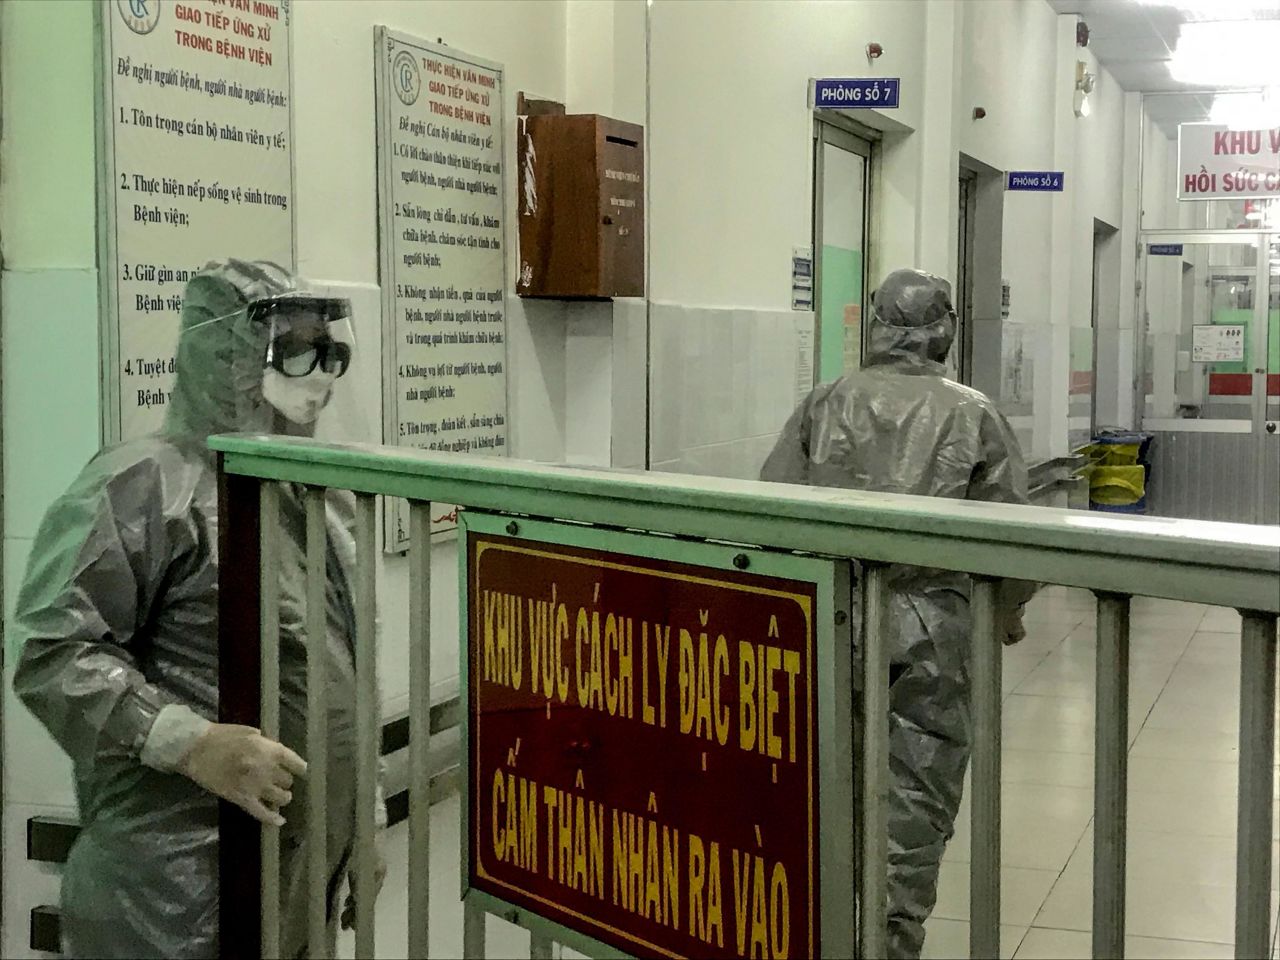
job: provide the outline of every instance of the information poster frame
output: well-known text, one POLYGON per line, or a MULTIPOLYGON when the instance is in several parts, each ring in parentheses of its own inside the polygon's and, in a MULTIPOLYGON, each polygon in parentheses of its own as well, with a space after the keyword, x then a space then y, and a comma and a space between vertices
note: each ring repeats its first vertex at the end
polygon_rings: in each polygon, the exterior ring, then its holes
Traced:
MULTIPOLYGON (((507 455, 510 380, 508 376, 507 307, 509 272, 505 65, 378 24, 373 30, 375 83, 378 208, 379 278, 383 300, 383 440, 384 444, 500 455, 507 455), (501 377, 501 410, 473 409, 469 402, 474 381, 432 347, 435 358, 423 353, 421 339, 436 335, 487 338, 468 347, 492 378, 495 364, 501 377), (468 179, 467 190, 460 183, 453 194, 466 205, 478 180, 496 177, 496 193, 481 194, 496 211, 497 227, 482 221, 476 211, 439 203, 444 186, 403 177, 424 177, 468 179), (430 392, 457 409, 443 421, 430 421, 441 433, 427 434, 425 425, 406 418, 412 401, 425 413, 421 399, 404 399, 411 389, 420 398, 430 392), (472 264, 457 265, 478 242, 490 244, 477 256, 497 259, 498 269, 480 279, 470 272, 472 264), (490 316, 500 310, 500 323, 432 319, 435 314, 472 311, 478 303, 490 316), (493 300, 470 299, 482 282, 493 300), (459 243, 447 246, 435 236, 452 232, 459 243), (467 422, 445 438, 444 423, 458 424, 464 416, 467 422), (477 126, 473 115, 483 113, 492 119, 487 126, 477 126), (422 191, 430 185, 436 202, 424 202, 422 191), (453 117, 434 113, 433 107, 458 111, 453 117), (415 346, 402 351, 406 338, 417 338, 415 346), (429 60, 442 69, 436 74, 426 69, 429 60), (397 171, 408 159, 418 166, 397 171), (487 143, 471 144, 472 133, 487 143), (449 363, 449 375, 439 373, 449 363)), ((407 500, 389 500, 384 515, 384 552, 403 553, 411 546, 407 500)), ((433 505, 432 539, 452 536, 457 528, 457 510, 449 505, 433 505)))
MULTIPOLYGON (((174 43, 181 54, 181 64, 168 63, 166 68, 207 78, 220 61, 252 62, 253 51, 266 49, 278 56, 281 38, 285 57, 284 90, 287 111, 282 144, 269 132, 270 149, 287 153, 287 185, 265 184, 280 190, 288 207, 287 242, 279 248, 245 246, 262 242, 247 229, 207 244, 205 253, 173 270, 171 285, 163 289, 163 309, 172 314, 175 333, 185 280, 211 260, 232 257, 271 260, 294 273, 297 264, 296 115, 294 100, 294 47, 292 0, 272 0, 217 3, 207 0, 189 0, 181 5, 168 0, 98 0, 93 5, 96 92, 94 98, 95 147, 97 152, 96 227, 99 302, 100 440, 107 445, 148 433, 162 423, 158 415, 138 423, 128 423, 124 395, 135 386, 125 384, 122 374, 132 352, 124 346, 121 303, 124 269, 141 262, 156 266, 146 252, 122 248, 119 179, 122 172, 118 154, 117 118, 126 107, 115 85, 139 82, 123 72, 115 38, 118 31, 123 39, 175 36, 178 30, 212 44, 215 52, 174 43), (218 41, 235 47, 235 54, 216 54, 218 41), (178 6, 201 17, 177 21, 178 6), (236 20, 244 24, 244 32, 236 33, 236 20)), ((171 386, 171 368, 147 375, 140 388, 160 394, 171 386)), ((178 114, 183 121, 209 118, 213 99, 203 95, 195 98, 196 108, 178 114)), ((169 367, 169 353, 161 347, 146 358, 169 367)), ((263 184, 236 178, 235 187, 263 189, 263 184)), ((152 61, 139 61, 135 66, 155 69, 152 61)), ((213 124, 227 120, 218 115, 213 124)))

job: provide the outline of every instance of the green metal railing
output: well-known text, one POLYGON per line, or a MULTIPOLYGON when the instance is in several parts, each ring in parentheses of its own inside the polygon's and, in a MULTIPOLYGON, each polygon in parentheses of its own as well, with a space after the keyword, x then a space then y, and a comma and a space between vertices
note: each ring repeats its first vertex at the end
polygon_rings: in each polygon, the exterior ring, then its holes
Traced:
MULTIPOLYGON (((1272 793, 1276 710, 1276 626, 1280 605, 1280 528, 1155 519, 658 474, 599 471, 379 447, 236 436, 211 440, 222 461, 220 523, 222 720, 253 724, 270 717, 273 675, 261 671, 275 653, 271 598, 275 481, 305 485, 313 512, 326 487, 350 490, 357 496, 356 548, 363 558, 373 558, 375 497, 401 497, 411 501, 409 955, 426 957, 429 691, 429 512, 432 501, 472 509, 720 541, 855 560, 862 565, 863 772, 857 796, 862 823, 860 944, 863 957, 884 956, 888 767, 887 654, 881 627, 885 613, 884 564, 908 564, 961 571, 973 576, 972 771, 971 956, 999 956, 1001 658, 996 615, 998 581, 1009 578, 1089 589, 1098 596, 1097 711, 1095 729, 1094 957, 1124 956, 1129 599, 1148 596, 1238 608, 1242 615, 1239 824, 1237 855, 1236 956, 1264 956, 1269 948, 1272 793)), ((222 950, 228 956, 257 956, 273 941, 261 917, 274 915, 275 884, 262 868, 276 864, 273 831, 224 806, 222 852, 222 950)), ((362 562, 355 586, 357 610, 371 611, 374 562, 362 562)), ((483 916, 467 912, 464 939, 467 957, 483 950, 483 916)), ((373 955, 372 914, 358 916, 357 955, 373 955)), ((357 885, 367 885, 372 865, 367 850, 357 849, 357 885)), ((308 742, 309 756, 324 742, 321 727, 308 742)), ((534 938, 535 953, 547 951, 545 940, 534 938)))

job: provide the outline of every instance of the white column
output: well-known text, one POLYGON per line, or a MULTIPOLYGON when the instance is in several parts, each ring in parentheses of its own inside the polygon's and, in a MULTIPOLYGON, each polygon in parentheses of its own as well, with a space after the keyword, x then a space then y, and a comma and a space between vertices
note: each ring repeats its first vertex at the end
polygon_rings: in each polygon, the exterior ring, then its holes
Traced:
POLYGON ((960 89, 960 58, 957 53, 963 5, 947 0, 927 0, 923 10, 925 18, 924 77, 919 127, 913 138, 919 141, 919 186, 916 205, 915 266, 945 278, 954 285, 957 271, 958 147, 955 125, 960 89))
MULTIPOLYGON (((1141 190, 1130 190, 1123 204, 1120 228, 1120 292, 1118 333, 1114 347, 1116 362, 1116 380, 1113 391, 1109 390, 1103 407, 1099 411, 1099 423, 1133 427, 1138 426, 1134 409, 1134 378, 1137 344, 1135 337, 1140 306, 1138 286, 1142 278, 1138 273, 1141 190)), ((1139 184, 1143 135, 1141 93, 1125 93, 1124 101, 1123 183, 1139 184)))
POLYGON ((1068 452, 1068 396, 1070 372, 1070 320, 1071 268, 1072 246, 1075 194, 1080 188, 1074 167, 1076 124, 1073 107, 1077 47, 1075 43, 1077 15, 1071 14, 1057 17, 1056 63, 1054 70, 1052 168, 1064 172, 1064 193, 1054 196, 1050 218, 1050 245, 1048 329, 1041 341, 1036 374, 1035 435, 1034 447, 1036 456, 1058 456, 1068 452))
POLYGON ((610 466, 612 461, 613 381, 613 303, 572 303, 567 305, 568 315, 566 327, 565 352, 566 385, 565 461, 569 463, 587 466, 610 466))

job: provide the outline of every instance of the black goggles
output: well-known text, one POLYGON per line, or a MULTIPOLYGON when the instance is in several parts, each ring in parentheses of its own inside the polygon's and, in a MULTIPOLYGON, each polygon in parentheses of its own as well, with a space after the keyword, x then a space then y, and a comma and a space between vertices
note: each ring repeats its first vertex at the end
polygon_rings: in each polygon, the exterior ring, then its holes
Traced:
POLYGON ((330 338, 312 339, 298 338, 290 332, 274 339, 269 346, 267 359, 270 366, 286 377, 305 377, 318 367, 327 373, 336 373, 336 377, 342 377, 348 370, 352 354, 351 345, 330 338))
POLYGON ((343 376, 351 364, 352 344, 350 319, 351 305, 347 299, 293 295, 257 301, 247 306, 250 321, 268 326, 269 338, 265 364, 287 377, 305 377, 318 367, 327 373, 343 376))

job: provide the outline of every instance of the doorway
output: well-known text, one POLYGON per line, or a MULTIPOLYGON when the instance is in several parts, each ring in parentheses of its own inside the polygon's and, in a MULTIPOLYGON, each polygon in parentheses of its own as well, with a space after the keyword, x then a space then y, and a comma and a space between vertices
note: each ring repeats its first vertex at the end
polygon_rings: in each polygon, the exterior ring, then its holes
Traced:
POLYGON ((973 360, 973 301, 978 173, 961 165, 959 179, 957 233, 957 273, 956 288, 953 294, 953 303, 957 316, 957 328, 955 340, 947 362, 948 376, 964 384, 971 384, 973 360))
POLYGON ((1007 315, 1002 294, 1004 173, 961 152, 958 156, 957 271, 953 302, 957 312, 958 326, 951 375, 962 383, 977 388, 1002 404, 1011 398, 1003 396, 1007 347, 1005 340, 1007 315))
POLYGON ((1077 449, 1097 433, 1100 426, 1116 425, 1115 402, 1103 404, 1104 390, 1107 400, 1118 397, 1120 378, 1119 363, 1115 351, 1105 352, 1100 345, 1104 331, 1119 331, 1119 273, 1120 263, 1119 232, 1117 228, 1100 220, 1094 219, 1091 276, 1091 300, 1088 329, 1071 329, 1070 356, 1071 364, 1068 409, 1069 449, 1077 449))
POLYGON ((1142 303, 1135 399, 1144 430, 1154 434, 1151 491, 1154 512, 1166 516, 1251 523, 1280 524, 1280 354, 1280 235, 1260 233, 1162 232, 1142 235, 1142 303))
POLYGON ((814 151, 814 307, 816 315, 816 365, 818 382, 829 382, 861 367, 868 280, 867 245, 871 191, 870 176, 872 142, 823 120, 815 120, 814 151))

